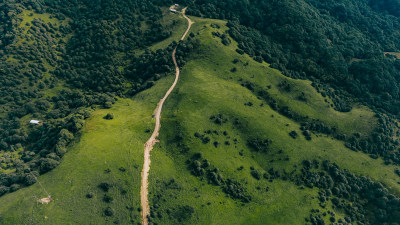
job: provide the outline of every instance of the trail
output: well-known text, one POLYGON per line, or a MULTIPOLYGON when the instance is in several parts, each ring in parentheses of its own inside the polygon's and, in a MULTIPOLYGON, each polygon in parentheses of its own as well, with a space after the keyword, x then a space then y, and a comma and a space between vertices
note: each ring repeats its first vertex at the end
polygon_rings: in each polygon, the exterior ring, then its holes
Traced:
MULTIPOLYGON (((154 130, 151 137, 149 139, 145 144, 144 153, 144 161, 143 168, 141 176, 142 176, 141 185, 141 193, 142 221, 142 225, 148 225, 148 215, 150 215, 150 209, 148 199, 148 177, 150 169, 150 164, 151 162, 150 157, 150 153, 154 145, 160 141, 156 139, 158 136, 161 125, 160 121, 162 109, 164 103, 167 98, 174 89, 179 79, 180 71, 176 61, 176 47, 173 51, 172 56, 176 71, 176 75, 175 80, 165 95, 160 101, 157 105, 155 112, 155 116, 156 122, 154 130)), ((186 31, 180 40, 183 40, 188 33, 193 23, 185 14, 187 7, 181 12, 184 17, 188 22, 188 27, 186 31)))

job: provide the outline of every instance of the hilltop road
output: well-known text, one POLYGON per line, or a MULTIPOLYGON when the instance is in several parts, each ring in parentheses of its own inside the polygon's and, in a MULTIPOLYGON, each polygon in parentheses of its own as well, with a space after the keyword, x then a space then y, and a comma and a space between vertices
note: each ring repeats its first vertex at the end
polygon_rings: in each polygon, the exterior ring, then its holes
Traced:
MULTIPOLYGON (((156 121, 154 130, 149 140, 145 143, 144 154, 144 163, 142 172, 141 177, 142 177, 141 184, 141 193, 142 221, 142 225, 148 225, 148 215, 150 215, 150 209, 148 199, 148 179, 150 168, 150 164, 151 162, 150 157, 150 153, 156 143, 159 142, 157 139, 161 125, 160 121, 162 109, 164 103, 167 98, 174 89, 179 79, 180 70, 176 61, 176 56, 175 58, 176 51, 176 47, 173 51, 172 56, 176 71, 176 75, 175 80, 165 95, 160 101, 157 105, 155 112, 155 117, 156 121)), ((182 14, 188 22, 188 27, 186 31, 182 36, 181 40, 183 40, 188 33, 193 23, 185 14, 187 7, 182 10, 182 14)))

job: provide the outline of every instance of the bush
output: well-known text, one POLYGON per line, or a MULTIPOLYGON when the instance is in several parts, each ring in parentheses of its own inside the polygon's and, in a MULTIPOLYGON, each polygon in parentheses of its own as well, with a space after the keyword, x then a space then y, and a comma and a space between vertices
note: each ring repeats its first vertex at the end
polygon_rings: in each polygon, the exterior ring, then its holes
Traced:
POLYGON ((90 192, 86 194, 86 198, 90 198, 88 199, 93 198, 94 194, 90 192))
POLYGON ((291 137, 295 139, 295 137, 296 139, 298 135, 296 131, 291 131, 289 134, 291 137))
POLYGON ((111 207, 107 207, 104 211, 105 215, 111 217, 114 215, 114 211, 111 207))
POLYGON ((103 201, 109 203, 111 203, 113 201, 113 197, 108 193, 106 193, 103 197, 103 201))
POLYGON ((114 117, 114 115, 110 113, 107 114, 107 115, 103 117, 104 119, 109 120, 113 119, 114 117))
POLYGON ((5 186, 0 186, 0 196, 4 195, 5 194, 9 191, 9 188, 5 186))
POLYGON ((59 165, 59 162, 53 159, 47 158, 43 159, 42 158, 39 162, 40 166, 39 164, 39 169, 41 174, 45 173, 53 169, 59 165))
POLYGON ((112 107, 112 103, 110 102, 105 102, 103 106, 104 106, 105 109, 108 109, 112 107))
POLYGON ((258 180, 260 180, 261 176, 261 173, 259 171, 255 170, 251 170, 251 172, 250 172, 253 177, 258 180))
POLYGON ((106 182, 104 182, 100 184, 97 186, 105 192, 108 192, 112 185, 106 182))
POLYGON ((241 55, 243 55, 245 52, 241 49, 236 49, 236 52, 240 54, 241 55))
POLYGON ((253 138, 247 141, 247 145, 253 150, 257 152, 267 152, 269 146, 271 142, 270 140, 266 139, 263 140, 259 138, 253 138))
POLYGON ((186 205, 184 206, 179 206, 173 210, 172 215, 178 222, 181 222, 189 220, 194 212, 194 208, 190 206, 186 205))

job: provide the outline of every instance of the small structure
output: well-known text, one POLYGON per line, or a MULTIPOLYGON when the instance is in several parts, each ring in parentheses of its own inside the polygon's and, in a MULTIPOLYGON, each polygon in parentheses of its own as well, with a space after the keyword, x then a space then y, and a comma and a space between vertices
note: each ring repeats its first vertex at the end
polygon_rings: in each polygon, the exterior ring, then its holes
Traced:
POLYGON ((178 12, 177 11, 176 9, 171 8, 170 11, 174 13, 178 12))
POLYGON ((40 125, 40 121, 38 120, 30 120, 30 124, 39 125, 40 125))
POLYGON ((152 115, 152 118, 155 118, 155 115, 152 115))
POLYGON ((46 197, 48 198, 43 198, 39 200, 38 199, 38 203, 45 204, 49 204, 52 200, 51 196, 46 197))
POLYGON ((176 7, 179 7, 179 4, 175 4, 176 7))

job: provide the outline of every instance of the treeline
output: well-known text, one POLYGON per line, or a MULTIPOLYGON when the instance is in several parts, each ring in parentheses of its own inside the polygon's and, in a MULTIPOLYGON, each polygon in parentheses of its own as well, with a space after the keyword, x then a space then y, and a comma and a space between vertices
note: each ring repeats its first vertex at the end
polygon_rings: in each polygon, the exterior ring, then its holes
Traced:
MULTIPOLYGON (((245 87, 255 94, 259 99, 264 101, 274 110, 282 115, 300 123, 303 136, 308 140, 311 140, 311 132, 326 134, 336 139, 344 141, 346 147, 354 151, 361 151, 368 154, 373 158, 383 157, 385 164, 391 164, 400 165, 400 155, 398 147, 399 141, 394 138, 398 135, 398 131, 400 127, 396 122, 395 117, 381 113, 377 113, 378 123, 377 127, 372 131, 370 135, 362 135, 357 132, 350 135, 346 135, 340 130, 333 126, 330 126, 319 120, 300 115, 294 111, 287 105, 280 105, 277 100, 265 89, 259 85, 246 80, 240 80, 242 86, 245 87)), ((249 140, 248 146, 257 151, 267 152, 267 148, 270 141, 267 139, 265 140, 257 139, 249 140)), ((281 82, 278 87, 287 92, 291 92, 291 86, 286 82, 281 82)), ((297 100, 304 101, 308 101, 305 95, 300 95, 297 100)), ((296 139, 297 133, 290 133, 289 135, 296 139)), ((217 122, 223 120, 219 117, 215 117, 217 122)), ((320 90, 320 86, 315 86, 316 90, 320 90)))
MULTIPOLYGON (((358 224, 394 224, 400 220, 400 199, 394 195, 390 194, 387 188, 380 183, 372 181, 371 179, 363 176, 357 176, 346 170, 341 169, 337 164, 326 161, 320 162, 316 160, 313 161, 305 160, 300 174, 292 179, 299 185, 304 185, 311 188, 316 187, 320 188, 319 195, 320 206, 326 207, 329 201, 333 204, 333 208, 342 211, 346 214, 344 224, 351 224, 355 222, 358 224)), ((318 218, 312 215, 310 222, 317 225, 318 218)), ((330 222, 339 221, 333 215, 330 222)))
POLYGON ((8 4, 4 3, 0 3, 0 51, 6 46, 10 44, 14 39, 15 38, 13 34, 12 33, 13 22, 12 17, 13 13, 12 12, 14 8, 8 4))
POLYGON ((152 86, 154 80, 167 75, 173 68, 171 54, 176 42, 165 49, 154 52, 148 51, 141 55, 137 54, 151 44, 170 36, 171 32, 160 23, 161 13, 159 6, 163 1, 141 1, 137 0, 119 1, 67 0, 51 0, 34 1, 22 0, 17 2, 0 3, 0 92, 0 151, 5 153, 0 159, 2 163, 1 168, 6 171, 0 173, 0 195, 11 192, 36 181, 34 177, 54 169, 67 150, 68 144, 72 142, 84 125, 92 109, 96 107, 110 108, 117 99, 116 96, 128 96, 152 86), (23 24, 19 15, 24 9, 31 10, 26 16, 30 17, 40 13, 50 13, 50 23, 38 18, 23 24), (29 119, 39 119, 42 125, 36 126, 27 124, 27 114, 29 119))
MULTIPOLYGON (((363 102, 374 108, 382 109, 397 115, 400 110, 399 80, 400 76, 400 61, 390 56, 385 56, 384 52, 395 52, 400 50, 400 24, 395 11, 398 4, 397 0, 376 2, 363 0, 329 1, 304 0, 295 2, 291 1, 263 1, 225 0, 221 1, 207 0, 193 2, 185 1, 190 5, 188 13, 194 15, 229 20, 230 34, 239 44, 240 48, 255 59, 261 58, 290 77, 308 79, 328 86, 325 90, 333 87, 336 91, 335 95, 343 101, 352 101, 345 96, 349 95, 357 101, 363 102)), ((339 102, 338 111, 350 111, 349 103, 339 102)))

